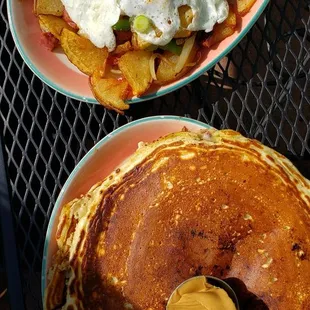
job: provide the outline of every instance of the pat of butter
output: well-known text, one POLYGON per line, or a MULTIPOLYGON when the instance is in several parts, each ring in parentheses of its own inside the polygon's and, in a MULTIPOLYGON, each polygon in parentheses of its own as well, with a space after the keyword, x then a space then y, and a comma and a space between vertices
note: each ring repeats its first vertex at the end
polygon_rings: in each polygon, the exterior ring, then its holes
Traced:
POLYGON ((191 279, 187 281, 175 290, 171 296, 168 302, 166 310, 184 310, 188 309, 195 310, 237 310, 232 300, 228 295, 225 290, 214 286, 207 283, 205 276, 199 276, 191 279))

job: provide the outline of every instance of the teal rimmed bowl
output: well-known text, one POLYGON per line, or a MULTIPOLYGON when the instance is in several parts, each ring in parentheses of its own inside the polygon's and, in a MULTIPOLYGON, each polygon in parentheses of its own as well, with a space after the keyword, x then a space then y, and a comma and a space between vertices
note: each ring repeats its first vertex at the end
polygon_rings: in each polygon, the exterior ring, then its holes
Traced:
MULTIPOLYGON (((73 65, 68 60, 60 48, 53 52, 47 51, 45 47, 40 44, 40 30, 37 18, 33 13, 33 0, 16 1, 12 0, 7 0, 7 5, 10 29, 14 40, 18 50, 25 62, 34 73, 46 84, 57 91, 71 98, 91 103, 97 103, 89 88, 88 77, 82 73, 73 65)), ((201 59, 197 65, 181 79, 164 86, 153 87, 143 96, 139 98, 135 97, 127 101, 130 103, 135 103, 155 98, 172 92, 196 79, 206 71, 212 67, 237 45, 254 24, 268 4, 269 0, 257 0, 249 13, 241 19, 241 23, 238 30, 231 36, 227 38, 213 48, 203 50, 201 59)))

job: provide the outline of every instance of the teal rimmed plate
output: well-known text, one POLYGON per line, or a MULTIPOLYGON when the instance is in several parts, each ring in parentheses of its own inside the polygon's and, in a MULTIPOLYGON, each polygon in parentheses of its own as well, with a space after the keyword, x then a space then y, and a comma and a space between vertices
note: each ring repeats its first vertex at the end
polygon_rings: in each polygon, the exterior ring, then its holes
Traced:
POLYGON ((59 194, 49 221, 44 247, 42 266, 42 277, 41 281, 42 299, 46 285, 46 279, 47 271, 51 264, 51 259, 57 248, 55 235, 57 227, 59 214, 62 206, 73 199, 87 192, 94 184, 103 179, 115 169, 136 150, 139 142, 150 142, 157 139, 162 136, 174 132, 181 131, 184 126, 191 131, 197 131, 201 129, 211 128, 207 124, 188 118, 173 116, 155 116, 141 119, 127 124, 117 129, 98 142, 81 160, 77 165, 68 178, 59 194))
MULTIPOLYGON (((91 103, 97 103, 90 90, 87 76, 82 73, 68 61, 60 48, 53 52, 48 51, 40 42, 41 33, 37 19, 33 12, 33 1, 27 0, 21 1, 7 0, 8 15, 10 28, 16 45, 18 50, 25 62, 34 73, 46 84, 57 91, 71 98, 91 103)), ((231 36, 227 38, 213 48, 202 50, 202 56, 198 63, 190 72, 180 79, 167 85, 163 86, 152 87, 145 95, 139 98, 132 98, 128 103, 135 103, 155 98, 172 92, 196 79, 222 59, 229 51, 231 51, 252 27, 268 4, 269 0, 257 0, 251 10, 242 19, 238 30, 231 36)))

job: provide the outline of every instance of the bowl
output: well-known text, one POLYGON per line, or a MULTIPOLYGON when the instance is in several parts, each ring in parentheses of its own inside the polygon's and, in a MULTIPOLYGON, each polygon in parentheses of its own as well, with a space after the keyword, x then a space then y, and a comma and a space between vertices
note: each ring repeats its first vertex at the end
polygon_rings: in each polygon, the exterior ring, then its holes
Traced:
POLYGON ((227 283, 223 280, 219 278, 212 276, 206 276, 207 280, 208 283, 214 286, 224 289, 230 298, 231 298, 235 305, 237 310, 240 310, 238 299, 236 294, 232 287, 227 283))
POLYGON ((61 208, 65 204, 75 198, 87 192, 93 185, 107 176, 114 170, 127 158, 136 150, 139 142, 150 142, 155 140, 164 135, 179 131, 185 126, 191 131, 198 131, 202 129, 211 128, 207 124, 188 118, 173 116, 155 116, 141 119, 127 124, 117 129, 100 140, 80 161, 70 175, 64 185, 59 195, 50 218, 45 241, 43 254, 41 287, 42 289, 42 299, 46 285, 46 277, 47 271, 51 265, 51 260, 57 249, 56 239, 55 235, 61 208))
MULTIPOLYGON (((48 51, 40 42, 41 31, 39 25, 37 17, 33 14, 33 0, 25 0, 21 1, 7 0, 9 23, 13 38, 18 50, 25 62, 34 73, 37 76, 50 87, 63 94, 74 99, 91 103, 97 103, 90 89, 87 76, 79 71, 75 66, 70 63, 65 55, 59 47, 53 52, 48 51)), ((135 103, 158 97, 174 91, 196 79, 222 59, 228 52, 232 50, 251 28, 257 20, 267 5, 270 0, 257 0, 249 12, 243 17, 237 31, 232 35, 210 49, 202 50, 202 55, 197 65, 184 76, 176 81, 164 86, 152 86, 145 95, 139 98, 135 97, 129 100, 128 103, 135 103)))
POLYGON ((211 276, 195 276, 184 281, 179 285, 178 285, 172 293, 168 301, 169 302, 172 298, 176 291, 180 289, 183 285, 188 283, 189 282, 198 278, 205 277, 207 283, 212 285, 218 288, 220 288, 224 290, 230 298, 234 304, 236 308, 236 310, 240 310, 238 299, 236 294, 230 285, 223 280, 217 277, 211 276))

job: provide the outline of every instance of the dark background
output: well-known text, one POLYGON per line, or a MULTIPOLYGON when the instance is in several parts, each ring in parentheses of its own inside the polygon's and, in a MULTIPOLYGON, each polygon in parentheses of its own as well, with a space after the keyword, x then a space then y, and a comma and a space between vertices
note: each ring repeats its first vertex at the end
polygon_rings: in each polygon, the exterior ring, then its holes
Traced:
MULTIPOLYGON (((13 42, 8 26, 5 0, 1 0, 0 11, 0 134, 4 149, 4 162, 8 173, 7 178, 11 200, 11 213, 13 217, 22 281, 22 287, 27 309, 41 309, 40 274, 43 246, 48 221, 58 194, 67 177, 84 154, 99 140, 116 128, 128 122, 145 116, 171 114, 191 117, 208 123, 217 128, 228 128, 237 130, 248 137, 257 139, 289 157, 305 176, 310 177, 310 89, 309 85, 310 53, 310 35, 309 0, 271 0, 270 5, 253 28, 237 47, 217 65, 196 81, 178 91, 158 99, 133 105, 125 117, 106 110, 102 107, 72 100, 56 92, 45 85, 34 75, 23 62, 13 42)), ((2 245, 0 242, 0 293, 7 285, 5 276, 2 245)), ((7 293, 0 301, 0 309, 9 309, 7 293)), ((7 230, 1 233, 7 238, 7 230)), ((15 290, 10 296, 18 295, 15 290)))

